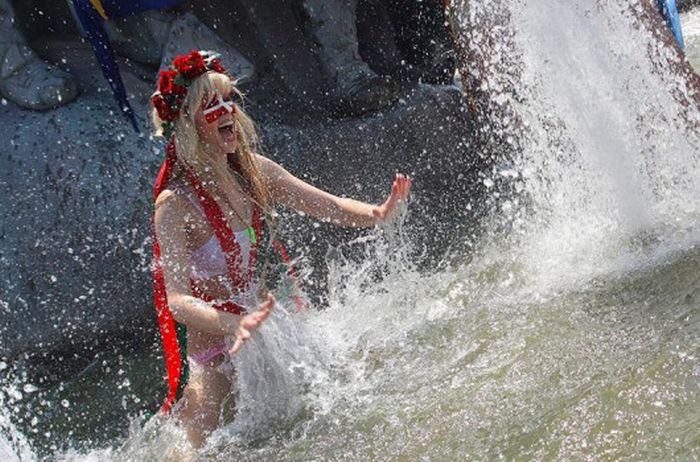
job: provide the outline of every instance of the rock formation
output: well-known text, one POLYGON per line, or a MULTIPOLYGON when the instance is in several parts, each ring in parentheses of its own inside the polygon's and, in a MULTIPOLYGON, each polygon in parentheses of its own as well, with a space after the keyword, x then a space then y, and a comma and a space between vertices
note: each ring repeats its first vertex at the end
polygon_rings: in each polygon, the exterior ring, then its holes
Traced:
MULTIPOLYGON (((88 45, 78 37, 77 30, 63 24, 55 35, 33 35, 32 46, 43 58, 75 76, 82 93, 78 100, 46 113, 25 110, 10 102, 0 105, 0 123, 12 129, 0 154, 0 282, 0 352, 12 360, 26 353, 35 358, 59 354, 89 363, 98 349, 120 337, 139 338, 150 343, 158 342, 150 285, 151 227, 151 185, 163 156, 163 142, 148 135, 148 101, 154 87, 155 63, 161 44, 156 41, 141 60, 121 59, 120 64, 131 102, 144 128, 137 135, 119 113, 88 45)), ((382 199, 397 169, 415 176, 415 192, 409 222, 418 237, 418 246, 437 258, 473 220, 467 204, 477 202, 478 183, 469 179, 483 167, 481 160, 466 148, 471 130, 458 87, 451 85, 425 85, 404 81, 396 89, 396 101, 381 111, 364 117, 343 118, 328 95, 333 84, 322 70, 301 4, 242 0, 231 2, 219 0, 194 11, 203 23, 249 60, 259 77, 247 85, 249 110, 263 133, 265 153, 287 166, 293 173, 335 193, 376 201, 382 199)), ((328 246, 348 235, 301 219, 298 224, 292 213, 289 224, 296 231, 288 243, 292 252, 309 256, 316 268, 314 286, 323 285, 323 257, 328 246)), ((179 18, 188 18, 193 13, 177 12, 179 18)))

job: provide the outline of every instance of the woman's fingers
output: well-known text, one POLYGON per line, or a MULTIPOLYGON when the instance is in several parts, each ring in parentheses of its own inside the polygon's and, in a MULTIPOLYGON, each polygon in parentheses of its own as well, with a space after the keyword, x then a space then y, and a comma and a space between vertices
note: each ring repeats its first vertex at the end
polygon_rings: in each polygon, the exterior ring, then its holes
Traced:
POLYGON ((383 204, 374 208, 372 212, 376 220, 383 221, 392 214, 397 205, 405 201, 409 195, 412 184, 412 179, 408 176, 397 173, 391 187, 391 190, 389 196, 383 204))
POLYGON ((410 188, 412 183, 410 178, 406 176, 401 174, 397 174, 396 178, 392 186, 392 192, 388 201, 393 205, 397 202, 403 202, 407 197, 410 191, 410 188))
POLYGON ((409 194, 412 183, 412 179, 405 175, 401 174, 397 174, 394 183, 392 187, 392 193, 396 192, 398 201, 404 201, 409 194))
POLYGON ((274 306, 275 302, 274 297, 269 293, 265 300, 257 306, 255 311, 245 316, 245 322, 254 321, 255 326, 263 321, 268 318, 274 306))
POLYGON ((243 327, 240 327, 236 337, 240 339, 244 342, 250 339, 251 338, 251 334, 249 330, 243 327))
POLYGON ((275 303, 275 299, 270 292, 267 296, 265 301, 258 305, 257 311, 254 313, 255 317, 259 322, 263 321, 268 318, 273 308, 275 303))
POLYGON ((270 310, 265 310, 267 311, 259 311, 254 313, 250 315, 254 322, 255 323, 247 327, 253 329, 257 328, 260 324, 268 318, 271 312, 270 310))
POLYGON ((275 303, 275 299, 270 292, 262 303, 260 303, 255 311, 242 317, 239 323, 238 328, 235 333, 236 339, 233 346, 229 350, 229 354, 233 355, 239 350, 244 343, 250 339, 252 335, 251 332, 258 328, 261 323, 268 318, 275 303))
POLYGON ((246 341, 250 339, 251 335, 249 331, 243 327, 239 326, 239 328, 236 333, 236 340, 233 345, 229 350, 229 354, 232 355, 236 353, 242 346, 246 341))
POLYGON ((229 350, 229 355, 233 355, 234 354, 240 349, 243 344, 243 341, 239 338, 237 338, 233 345, 229 350))
POLYGON ((273 295, 272 294, 268 292, 266 299, 258 306, 258 311, 265 311, 269 313, 272 309, 275 303, 275 299, 273 295))
POLYGON ((399 184, 399 188, 402 198, 405 199, 409 194, 412 183, 412 179, 405 175, 399 174, 398 179, 399 184))

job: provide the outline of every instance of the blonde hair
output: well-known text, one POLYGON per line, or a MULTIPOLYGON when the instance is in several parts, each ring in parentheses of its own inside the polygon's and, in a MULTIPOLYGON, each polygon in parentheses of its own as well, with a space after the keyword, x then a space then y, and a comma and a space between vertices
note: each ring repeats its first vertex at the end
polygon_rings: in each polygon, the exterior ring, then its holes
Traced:
MULTIPOLYGON (((180 115, 174 122, 174 135, 177 148, 177 156, 193 167, 196 173, 200 176, 211 168, 210 161, 204 156, 199 155, 198 145, 200 141, 194 120, 195 111, 199 109, 202 99, 208 99, 215 93, 223 95, 233 92, 241 101, 244 96, 227 75, 212 71, 208 71, 195 79, 189 84, 187 94, 182 105, 180 115)), ((236 104, 236 110, 234 118, 238 137, 237 160, 237 166, 243 183, 241 186, 250 194, 251 198, 265 214, 271 214, 272 204, 270 192, 260 172, 255 155, 259 151, 260 145, 258 133, 254 123, 239 104, 236 104)), ((162 121, 158 115, 157 111, 153 109, 152 118, 157 136, 163 136, 162 121)))

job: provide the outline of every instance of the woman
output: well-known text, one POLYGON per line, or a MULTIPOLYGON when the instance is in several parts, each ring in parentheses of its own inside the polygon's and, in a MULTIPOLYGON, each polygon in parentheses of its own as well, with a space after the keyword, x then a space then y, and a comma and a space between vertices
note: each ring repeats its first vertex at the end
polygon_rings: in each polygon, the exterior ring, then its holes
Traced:
POLYGON ((161 71, 157 92, 152 96, 154 124, 169 140, 166 159, 155 183, 154 290, 168 373, 169 395, 164 407, 166 413, 176 403, 191 442, 198 447, 235 406, 231 390, 233 369, 230 358, 269 315, 275 301, 271 293, 264 294, 259 304, 256 284, 266 265, 258 262, 258 255, 266 252, 261 242, 270 237, 267 228, 273 208, 279 204, 343 226, 368 227, 387 219, 408 196, 411 186, 411 178, 398 174, 385 203, 376 206, 331 195, 298 179, 274 162, 256 153, 258 139, 252 121, 232 99, 241 96, 214 53, 194 51, 188 55, 176 56, 170 69, 161 71), (186 378, 188 363, 191 375, 186 378), (187 362, 183 357, 186 344, 187 362))

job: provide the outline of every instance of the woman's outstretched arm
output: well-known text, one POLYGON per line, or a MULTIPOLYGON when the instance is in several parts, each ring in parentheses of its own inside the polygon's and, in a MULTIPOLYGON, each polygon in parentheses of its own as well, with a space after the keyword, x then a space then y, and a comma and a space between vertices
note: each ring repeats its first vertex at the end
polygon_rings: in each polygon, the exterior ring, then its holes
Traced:
POLYGON ((262 156, 258 156, 262 172, 269 184, 274 202, 295 209, 322 220, 326 220, 338 225, 352 227, 369 227, 387 219, 395 212, 398 206, 406 201, 412 185, 412 179, 402 174, 397 174, 389 195, 385 202, 380 205, 374 205, 348 198, 342 198, 319 189, 305 182, 294 176, 278 164, 262 156))

